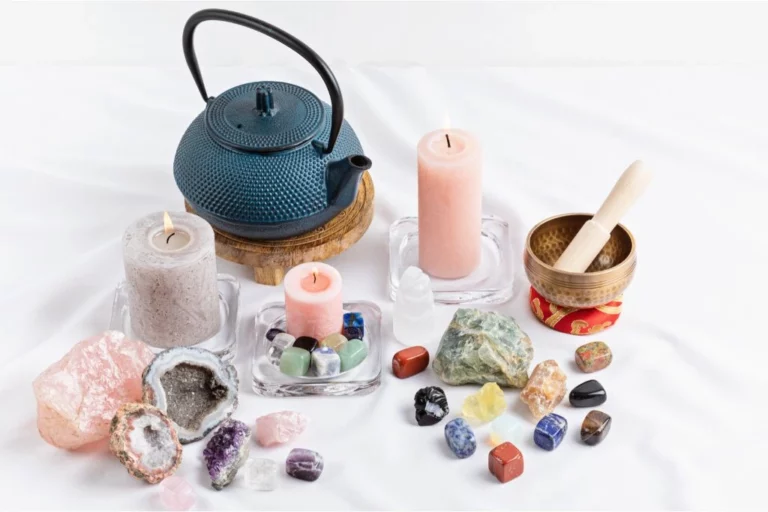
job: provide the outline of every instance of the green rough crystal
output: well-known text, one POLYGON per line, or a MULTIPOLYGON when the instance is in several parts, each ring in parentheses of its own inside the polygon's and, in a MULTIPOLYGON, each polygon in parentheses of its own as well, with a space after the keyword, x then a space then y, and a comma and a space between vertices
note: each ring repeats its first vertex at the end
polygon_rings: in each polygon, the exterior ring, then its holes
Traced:
POLYGON ((309 351, 296 347, 288 347, 283 352, 280 359, 280 371, 285 374, 296 377, 305 375, 309 369, 311 356, 309 351))
POLYGON ((529 367, 533 358, 533 347, 529 337, 512 318, 497 313, 472 309, 458 309, 442 338, 432 367, 440 379, 447 384, 454 385, 495 382, 501 386, 508 386, 522 388, 527 384, 529 367))
POLYGON ((356 339, 351 339, 342 345, 338 352, 341 362, 341 372, 344 372, 357 366, 367 357, 368 351, 366 344, 362 340, 356 339))

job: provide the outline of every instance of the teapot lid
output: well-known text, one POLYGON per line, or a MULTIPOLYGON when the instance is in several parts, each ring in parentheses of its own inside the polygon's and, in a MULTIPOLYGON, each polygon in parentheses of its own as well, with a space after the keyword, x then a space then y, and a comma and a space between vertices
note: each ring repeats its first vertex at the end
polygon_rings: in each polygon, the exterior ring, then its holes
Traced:
POLYGON ((303 88, 293 84, 281 82, 255 82, 237 86, 208 101, 205 117, 209 133, 220 143, 242 151, 267 153, 290 149, 312 140, 318 133, 323 125, 324 117, 324 105, 314 94, 303 88))

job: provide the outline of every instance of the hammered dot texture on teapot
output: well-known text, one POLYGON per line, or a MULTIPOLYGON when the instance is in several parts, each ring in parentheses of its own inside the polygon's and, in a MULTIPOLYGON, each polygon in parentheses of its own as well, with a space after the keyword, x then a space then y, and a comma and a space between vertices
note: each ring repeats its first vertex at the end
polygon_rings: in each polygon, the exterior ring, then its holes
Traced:
MULTIPOLYGON (((193 206, 202 208, 217 216, 232 221, 246 223, 276 223, 297 220, 320 212, 328 206, 325 172, 317 172, 321 166, 324 170, 330 162, 340 160, 348 156, 363 153, 361 145, 345 120, 332 153, 322 155, 309 143, 291 150, 270 154, 252 154, 225 148, 215 142, 206 131, 204 112, 192 123, 182 139, 174 164, 174 175, 180 191, 193 206)), ((330 105, 322 104, 325 111, 322 128, 314 139, 323 142, 328 141, 332 114, 330 105)))

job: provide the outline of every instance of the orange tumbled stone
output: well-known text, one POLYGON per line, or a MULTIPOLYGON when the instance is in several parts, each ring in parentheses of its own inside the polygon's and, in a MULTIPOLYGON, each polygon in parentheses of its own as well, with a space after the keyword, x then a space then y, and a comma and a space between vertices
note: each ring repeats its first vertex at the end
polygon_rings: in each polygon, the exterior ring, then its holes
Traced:
POLYGON ((423 371, 428 367, 429 361, 429 354, 426 348, 419 346, 414 346, 398 351, 394 356, 392 362, 392 369, 395 376, 402 379, 410 377, 423 371))
POLYGON ((516 478, 522 474, 524 470, 524 459, 522 454, 518 448, 510 442, 504 442, 491 450, 489 454, 489 471, 502 483, 508 482, 516 478))

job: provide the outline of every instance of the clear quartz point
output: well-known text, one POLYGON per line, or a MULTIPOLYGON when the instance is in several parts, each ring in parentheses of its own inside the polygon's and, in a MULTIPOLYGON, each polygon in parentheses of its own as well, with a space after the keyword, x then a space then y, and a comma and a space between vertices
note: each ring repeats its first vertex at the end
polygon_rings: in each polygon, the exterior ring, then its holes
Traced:
POLYGON ((405 345, 422 345, 429 342, 434 329, 435 317, 434 298, 429 276, 417 267, 411 266, 406 269, 401 278, 394 305, 393 324, 394 335, 399 342, 405 345))

